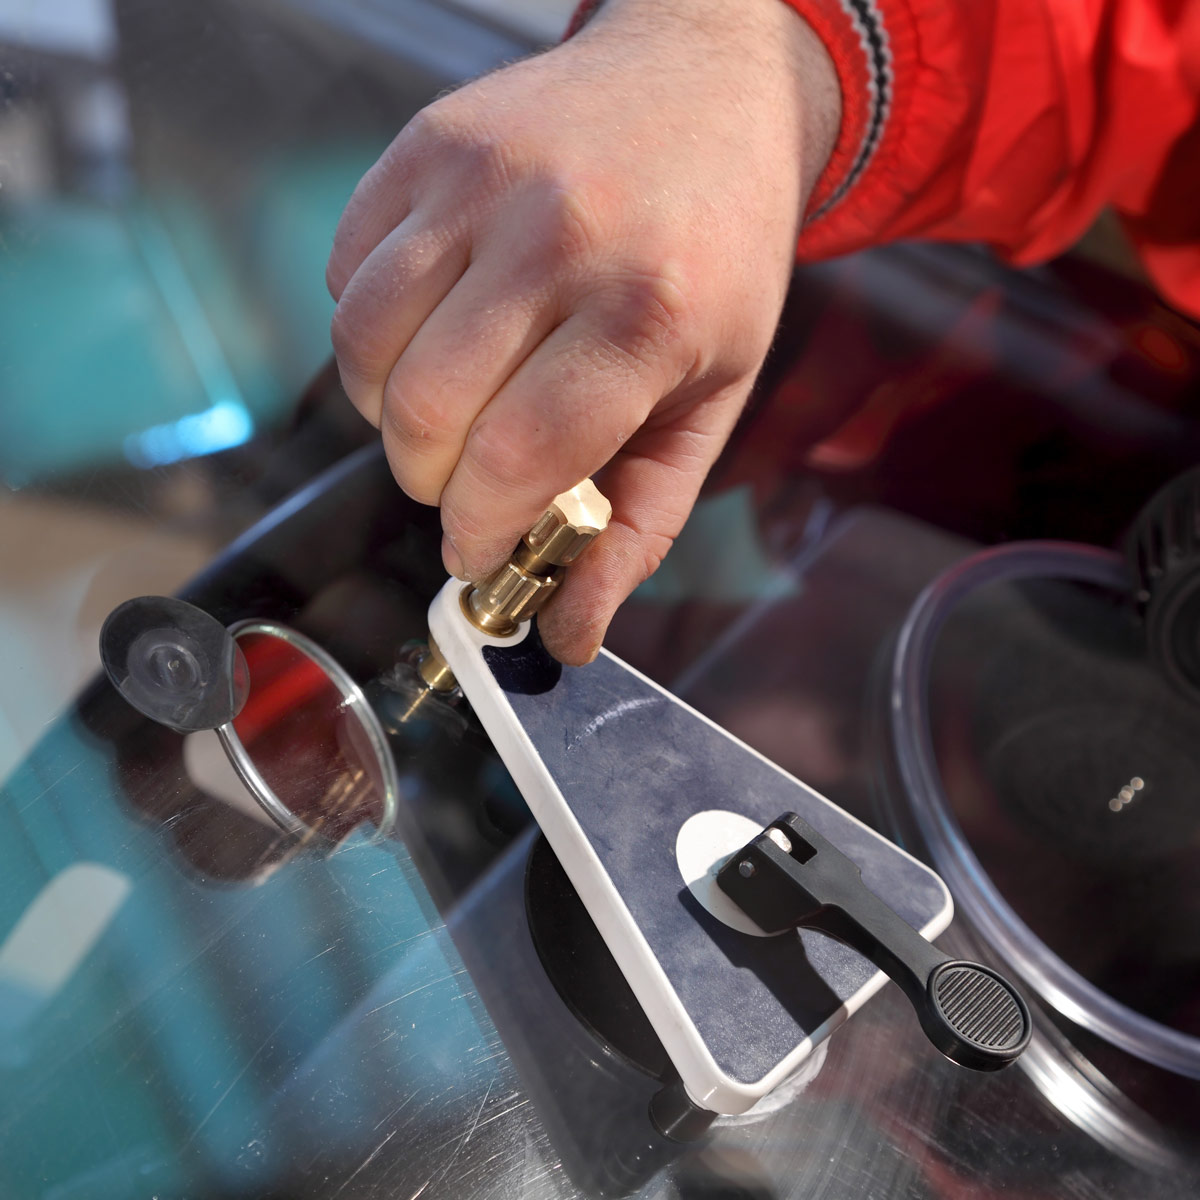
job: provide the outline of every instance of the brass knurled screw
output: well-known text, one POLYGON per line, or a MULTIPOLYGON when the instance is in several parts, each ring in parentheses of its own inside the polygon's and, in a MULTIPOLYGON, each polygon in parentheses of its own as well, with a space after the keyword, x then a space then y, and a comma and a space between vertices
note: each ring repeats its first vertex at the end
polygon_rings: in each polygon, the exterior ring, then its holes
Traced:
MULTIPOLYGON (((611 517, 611 505, 589 478, 575 487, 557 496, 513 551, 508 561, 484 581, 464 587, 461 596, 462 611, 477 628, 496 637, 508 636, 539 610, 558 587, 568 566, 577 561, 594 539, 606 529, 611 517)), ((431 636, 428 651, 417 669, 430 690, 446 692, 457 686, 452 672, 431 636)))
POLYGON ((533 616, 558 587, 567 567, 578 559, 597 536, 606 529, 611 517, 611 505, 589 479, 556 497, 515 549, 508 561, 487 579, 463 591, 463 611, 478 628, 496 636, 506 636, 514 632, 519 624, 533 616))

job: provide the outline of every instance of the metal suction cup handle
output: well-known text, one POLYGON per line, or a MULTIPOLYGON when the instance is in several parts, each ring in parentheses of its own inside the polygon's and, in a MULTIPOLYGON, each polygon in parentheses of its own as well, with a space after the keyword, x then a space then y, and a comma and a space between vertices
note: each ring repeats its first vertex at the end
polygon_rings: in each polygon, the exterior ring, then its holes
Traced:
POLYGON ((782 816, 724 864, 717 877, 719 886, 766 932, 781 932, 797 925, 822 931, 852 946, 890 976, 907 995, 929 1040, 949 1059, 971 1069, 989 1071, 1007 1066, 1025 1049, 1031 1035, 1031 1019, 1024 1001, 1009 982, 985 965, 952 959, 932 945, 863 884, 858 866, 793 812, 782 816))

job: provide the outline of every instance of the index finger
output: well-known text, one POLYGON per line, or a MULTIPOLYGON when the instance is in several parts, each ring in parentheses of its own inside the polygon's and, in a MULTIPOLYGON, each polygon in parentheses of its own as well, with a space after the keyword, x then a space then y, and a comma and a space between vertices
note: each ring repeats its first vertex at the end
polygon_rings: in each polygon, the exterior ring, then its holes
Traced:
POLYGON ((545 339, 476 417, 441 499, 446 568, 467 578, 480 579, 503 562, 514 545, 556 495, 604 467, 641 426, 663 396, 677 385, 680 373, 666 356, 648 351, 628 329, 615 334, 603 313, 583 311, 570 318, 545 339))

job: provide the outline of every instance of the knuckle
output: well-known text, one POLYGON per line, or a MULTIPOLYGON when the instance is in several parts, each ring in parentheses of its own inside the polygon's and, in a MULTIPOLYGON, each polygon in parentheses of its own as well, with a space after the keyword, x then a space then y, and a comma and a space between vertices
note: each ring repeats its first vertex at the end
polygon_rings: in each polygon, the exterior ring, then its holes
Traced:
POLYGON ((372 331, 374 324, 351 297, 345 297, 336 305, 330 325, 330 339, 335 356, 342 371, 355 379, 374 386, 380 385, 391 364, 390 348, 378 334, 372 331))
POLYGON ((345 271, 341 263, 336 246, 327 263, 325 271, 325 281, 328 292, 336 301, 340 300, 345 282, 345 271))
POLYGON ((402 371, 393 371, 385 386, 383 401, 383 418, 388 434, 412 453, 425 457, 460 440, 461 432, 445 405, 439 403, 438 398, 419 382, 406 378, 402 371))
POLYGON ((405 176, 425 158, 437 149, 442 139, 445 122, 439 114, 438 105, 434 103, 420 110, 412 116, 387 147, 375 168, 383 179, 392 181, 405 176))
POLYGON ((449 257, 466 253, 452 229, 434 228, 415 233, 390 249, 385 260, 360 268, 346 286, 335 308, 330 327, 330 338, 339 361, 357 375, 381 384, 401 351, 406 339, 397 331, 405 329, 405 305, 419 302, 423 281, 443 267, 449 257))
POLYGON ((569 171, 561 170, 538 183, 538 197, 535 208, 543 253, 552 258, 555 264, 571 267, 586 266, 598 260, 609 243, 612 225, 603 195, 585 180, 574 176, 569 171))
POLYGON ((332 345, 339 362, 347 366, 353 354, 353 345, 352 330, 349 324, 346 312, 346 304, 338 303, 334 310, 330 325, 330 336, 332 345))
POLYGON ((641 364, 655 362, 689 342, 689 334, 692 327, 692 307, 680 282, 678 270, 669 264, 660 268, 627 270, 603 284, 600 302, 602 317, 600 340, 603 348, 615 356, 641 364))
POLYGON ((667 263, 660 267, 635 269, 618 280, 616 287, 622 310, 628 314, 631 325, 635 330, 655 333, 660 330, 676 330, 684 324, 691 311, 680 282, 678 269, 667 263))
POLYGON ((445 108, 436 101, 420 109, 411 117, 391 144, 386 152, 389 157, 400 155, 412 148, 426 142, 436 142, 440 132, 445 123, 441 115, 445 108))
POLYGON ((357 261, 371 249, 383 214, 393 211, 404 193, 403 182, 404 173, 399 164, 388 158, 394 152, 390 149, 363 175, 346 204, 334 233, 329 264, 335 273, 339 266, 357 261))
POLYGON ((472 476, 487 492, 504 496, 524 493, 528 488, 531 473, 531 458, 537 456, 537 449, 528 440, 522 441, 506 421, 485 418, 476 421, 466 448, 472 476))
POLYGON ((463 92, 451 92, 434 100, 418 111, 408 122, 392 145, 398 152, 407 152, 417 148, 437 147, 457 144, 471 123, 463 101, 463 92))
POLYGON ((481 520, 472 514, 475 510, 454 502, 444 502, 441 507, 441 518, 443 531, 460 550, 477 544, 491 535, 495 535, 495 530, 490 523, 481 520))
POLYGON ((360 351, 360 344, 357 324, 350 310, 351 306, 343 300, 335 308, 330 325, 330 339, 335 356, 342 371, 356 378, 365 377, 367 373, 360 351))
MULTIPOLYGON (((415 173, 428 178, 451 171, 456 179, 469 185, 469 195, 483 197, 498 191, 511 178, 513 163, 520 153, 513 141, 493 130, 461 93, 456 93, 432 104, 414 116, 387 152, 394 155, 395 166, 416 167, 415 173)), ((466 189, 461 187, 457 190, 461 196, 466 189)))

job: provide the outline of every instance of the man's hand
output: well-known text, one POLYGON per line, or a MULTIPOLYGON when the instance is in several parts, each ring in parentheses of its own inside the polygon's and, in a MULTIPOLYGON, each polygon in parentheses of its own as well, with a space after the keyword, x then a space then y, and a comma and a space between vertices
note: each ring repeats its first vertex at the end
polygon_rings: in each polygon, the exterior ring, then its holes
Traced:
POLYGON ((337 305, 331 332, 343 383, 355 406, 379 428, 396 481, 415 500, 442 506, 444 564, 454 574, 477 581, 501 562, 553 496, 592 474, 613 503, 614 523, 576 568, 539 621, 547 647, 566 663, 594 658, 615 607, 661 562, 740 412, 778 323, 804 203, 832 148, 840 118, 836 77, 824 49, 798 15, 778 0, 611 0, 579 35, 556 49, 481 79, 432 104, 409 123, 358 186, 341 220, 326 276, 337 305))

